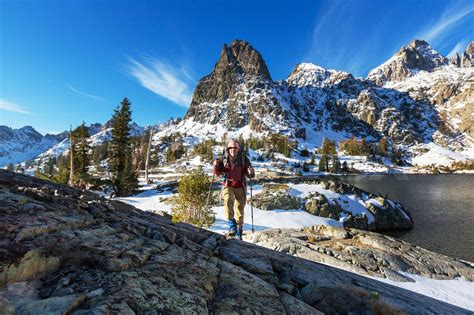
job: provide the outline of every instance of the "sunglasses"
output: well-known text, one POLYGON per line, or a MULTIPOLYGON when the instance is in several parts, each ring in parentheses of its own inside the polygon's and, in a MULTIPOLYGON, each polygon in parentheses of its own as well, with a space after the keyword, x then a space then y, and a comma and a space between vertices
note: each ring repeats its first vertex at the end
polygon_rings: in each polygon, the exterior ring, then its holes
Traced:
POLYGON ((227 150, 235 149, 239 150, 239 148, 237 147, 230 147, 226 149, 229 149, 227 150))

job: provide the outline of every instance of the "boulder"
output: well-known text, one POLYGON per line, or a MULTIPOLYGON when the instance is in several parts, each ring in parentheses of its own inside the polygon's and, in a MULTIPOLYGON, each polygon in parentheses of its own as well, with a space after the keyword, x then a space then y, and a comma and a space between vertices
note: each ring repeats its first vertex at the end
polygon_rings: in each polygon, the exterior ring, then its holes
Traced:
POLYGON ((399 203, 394 202, 390 200, 380 197, 368 200, 365 204, 366 208, 373 214, 375 218, 374 225, 374 229, 378 231, 386 230, 390 230, 409 229, 413 228, 413 221, 408 211, 399 203))
POLYGON ((301 208, 302 198, 293 196, 290 195, 286 185, 273 185, 269 186, 265 186, 262 192, 256 195, 254 195, 251 201, 252 205, 257 208, 262 210, 266 210, 283 209, 281 210, 299 209, 301 208))
POLYGON ((370 228, 368 222, 368 218, 363 213, 362 215, 358 215, 352 216, 354 215, 349 215, 343 222, 343 226, 347 228, 352 228, 364 230, 370 230, 370 228))
POLYGON ((322 194, 316 193, 312 193, 307 199, 306 203, 304 205, 304 210, 314 215, 324 217, 330 218, 335 220, 339 220, 340 214, 344 212, 341 207, 337 203, 330 201, 322 194))

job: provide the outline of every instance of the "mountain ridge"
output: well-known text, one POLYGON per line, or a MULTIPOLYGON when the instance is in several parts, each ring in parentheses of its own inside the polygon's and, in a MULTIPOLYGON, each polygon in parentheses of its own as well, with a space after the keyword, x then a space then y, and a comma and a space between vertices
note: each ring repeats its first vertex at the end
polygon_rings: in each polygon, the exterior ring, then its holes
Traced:
MULTIPOLYGON (((280 133, 298 141, 299 148, 313 148, 321 145, 323 136, 337 141, 349 138, 353 136, 375 142, 386 136, 390 145, 396 145, 404 151, 406 157, 416 155, 432 144, 453 152, 472 152, 462 158, 473 159, 474 131, 470 115, 474 110, 474 101, 469 83, 474 74, 474 69, 469 62, 474 59, 474 41, 469 44, 458 63, 443 56, 434 50, 426 41, 414 40, 402 48, 384 63, 370 71, 367 78, 355 77, 347 72, 324 68, 310 63, 298 63, 285 80, 273 81, 262 55, 249 43, 243 40, 234 40, 229 45, 224 44, 217 61, 210 74, 200 79, 197 85, 189 109, 182 119, 152 127, 158 131, 153 144, 160 146, 160 139, 176 132, 197 138, 189 140, 190 144, 207 137, 215 137, 226 132, 235 136, 259 136, 271 133, 280 133)), ((49 150, 45 157, 56 150, 49 150)))

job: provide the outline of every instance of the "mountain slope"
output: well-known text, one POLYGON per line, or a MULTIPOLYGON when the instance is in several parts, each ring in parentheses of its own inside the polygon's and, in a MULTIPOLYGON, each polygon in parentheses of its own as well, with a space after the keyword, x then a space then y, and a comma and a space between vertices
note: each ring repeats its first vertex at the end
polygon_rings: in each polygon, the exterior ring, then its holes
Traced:
POLYGON ((67 136, 66 132, 55 135, 46 134, 48 135, 43 136, 30 126, 26 126, 16 130, 6 126, 0 126, 0 167, 8 165, 10 163, 14 164, 26 161, 35 157, 46 150, 50 147, 62 141, 67 136))
POLYGON ((389 142, 403 149, 407 157, 417 153, 418 149, 432 143, 449 151, 468 152, 468 155, 458 154, 456 159, 467 159, 472 146, 472 121, 470 117, 473 98, 469 84, 473 68, 465 67, 461 68, 451 64, 449 60, 435 51, 424 41, 414 40, 386 62, 370 72, 368 78, 355 78, 350 73, 325 69, 309 63, 298 64, 286 80, 272 81, 263 58, 248 42, 237 40, 222 49, 219 59, 210 75, 206 76, 199 81, 190 108, 182 121, 162 128, 154 140, 179 132, 190 146, 204 138, 220 139, 226 132, 232 137, 276 133, 285 134, 298 141, 300 147, 312 147, 320 146, 324 136, 338 141, 353 136, 375 142, 386 136, 389 142), (407 87, 414 84, 427 83, 415 93, 407 87), (418 79, 421 74, 428 77, 424 81, 418 79))
POLYGON ((413 40, 407 47, 403 47, 391 58, 381 65, 369 72, 368 78, 376 83, 376 84, 381 85, 389 81, 401 81, 421 71, 425 71, 430 72, 436 69, 449 64, 449 59, 443 56, 431 48, 431 47, 426 41, 420 40, 413 40))

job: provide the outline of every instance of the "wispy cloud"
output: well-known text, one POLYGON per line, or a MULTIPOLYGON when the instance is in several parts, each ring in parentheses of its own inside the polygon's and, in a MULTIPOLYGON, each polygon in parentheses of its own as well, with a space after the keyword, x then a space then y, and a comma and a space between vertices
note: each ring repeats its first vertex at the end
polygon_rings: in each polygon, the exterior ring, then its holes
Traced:
POLYGON ((156 94, 166 98, 183 107, 189 107, 192 97, 191 85, 193 84, 193 81, 187 70, 183 67, 178 68, 160 60, 153 58, 147 58, 144 62, 140 62, 134 59, 129 58, 130 63, 128 67, 129 73, 141 83, 141 85, 156 94))
POLYGON ((310 47, 304 57, 304 61, 309 61, 326 68, 346 71, 359 76, 364 74, 369 66, 370 59, 367 55, 372 51, 381 38, 381 28, 380 22, 374 21, 376 23, 372 29, 364 34, 364 41, 355 42, 354 39, 357 35, 354 29, 356 29, 359 22, 355 12, 358 8, 358 2, 335 0, 333 1, 320 1, 321 4, 316 14, 312 32, 312 38, 310 47))
POLYGON ((429 42, 434 40, 438 37, 451 26, 455 24, 461 20, 465 17, 474 12, 474 1, 469 1, 459 4, 454 4, 447 7, 441 15, 440 18, 419 33, 415 38, 420 38, 425 40, 429 42))
POLYGON ((468 44, 469 40, 465 40, 458 42, 452 49, 447 56, 451 58, 453 57, 456 52, 460 54, 461 53, 464 51, 468 44))
POLYGON ((12 112, 30 115, 34 114, 32 113, 21 106, 8 101, 3 99, 0 99, 0 109, 12 112))
POLYGON ((105 100, 104 98, 96 96, 80 91, 68 84, 65 84, 68 89, 77 94, 83 96, 91 98, 97 100, 105 100))

